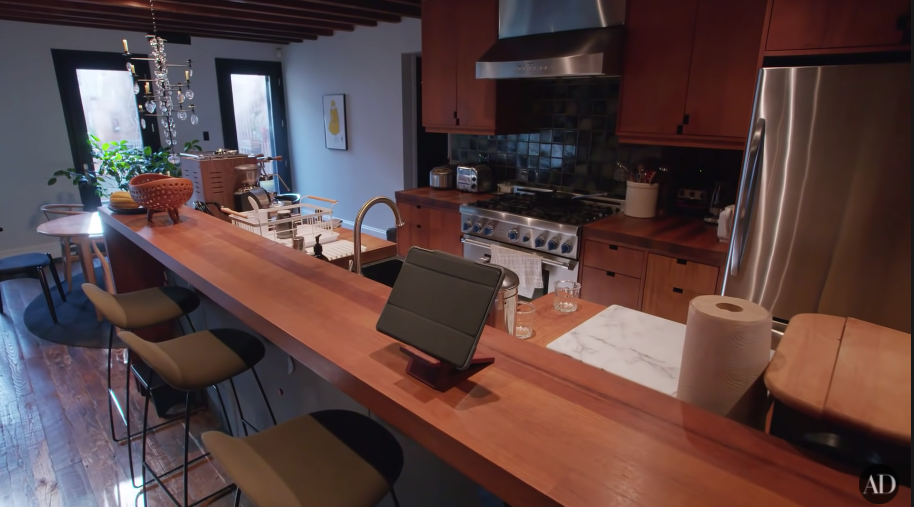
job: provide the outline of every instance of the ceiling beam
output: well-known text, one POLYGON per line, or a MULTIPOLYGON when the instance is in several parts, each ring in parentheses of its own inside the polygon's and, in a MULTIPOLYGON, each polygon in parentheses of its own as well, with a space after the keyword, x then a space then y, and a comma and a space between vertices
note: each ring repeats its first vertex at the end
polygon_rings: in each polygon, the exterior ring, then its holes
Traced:
MULTIPOLYGON (((310 27, 328 30, 354 31, 354 24, 344 23, 306 19, 292 19, 282 16, 274 16, 259 14, 253 11, 245 15, 226 14, 225 11, 219 11, 218 15, 205 7, 197 6, 187 2, 156 3, 155 13, 157 17, 171 15, 192 16, 196 19, 210 19, 214 17, 236 19, 249 24, 256 23, 266 23, 279 24, 302 27, 310 27)), ((142 11, 149 15, 149 4, 141 0, 68 0, 68 2, 142 11)))
POLYGON ((399 22, 401 17, 386 14, 365 12, 360 16, 318 12, 297 8, 281 7, 270 5, 257 5, 220 0, 158 0, 156 4, 157 8, 161 6, 166 7, 170 4, 178 4, 199 7, 202 14, 218 14, 244 19, 244 13, 259 13, 264 15, 277 16, 285 18, 304 19, 315 21, 327 21, 351 24, 361 26, 376 26, 378 21, 399 22))
MULTIPOLYGON (((57 25, 104 29, 122 31, 126 30, 146 33, 145 27, 128 25, 113 26, 109 23, 87 20, 79 20, 47 15, 41 16, 13 13, 3 10, 0 14, 0 19, 30 23, 57 25)), ((197 29, 176 29, 169 30, 187 35, 207 38, 237 40, 275 44, 287 44, 293 42, 299 42, 308 37, 304 37, 292 39, 283 37, 275 37, 233 33, 228 31, 220 32, 197 29)))
MULTIPOLYGON (((376 0, 310 0, 314 3, 359 9, 373 12, 390 13, 405 17, 410 17, 417 18, 421 17, 421 5, 406 5, 390 1, 376 0)), ((248 3, 258 4, 267 1, 272 2, 276 0, 244 0, 248 3)))
MULTIPOLYGON (((51 13, 61 17, 84 18, 112 22, 131 22, 145 25, 147 30, 152 30, 152 19, 148 12, 104 6, 73 3, 59 0, 34 0, 29 4, 23 4, 14 0, 0 0, 0 5, 11 12, 25 12, 31 14, 51 13)), ((248 34, 291 36, 296 37, 300 35, 329 36, 333 34, 332 30, 260 23, 249 23, 239 20, 210 19, 197 16, 185 16, 157 13, 156 20, 159 27, 179 25, 183 27, 222 31, 235 31, 248 34)))
POLYGON ((212 0, 222 4, 228 4, 250 6, 256 8, 269 6, 312 13, 318 13, 335 14, 349 17, 365 19, 372 19, 385 22, 396 23, 401 22, 401 17, 396 14, 361 9, 335 5, 318 3, 311 1, 287 0, 212 0))

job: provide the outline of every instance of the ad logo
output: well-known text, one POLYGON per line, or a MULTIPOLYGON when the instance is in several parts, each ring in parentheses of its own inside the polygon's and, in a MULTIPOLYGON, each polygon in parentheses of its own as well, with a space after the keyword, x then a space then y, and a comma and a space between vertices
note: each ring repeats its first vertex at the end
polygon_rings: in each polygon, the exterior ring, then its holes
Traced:
POLYGON ((864 499, 873 504, 886 504, 895 498, 898 492, 899 486, 896 471, 885 465, 873 465, 864 470, 859 481, 859 489, 864 499))

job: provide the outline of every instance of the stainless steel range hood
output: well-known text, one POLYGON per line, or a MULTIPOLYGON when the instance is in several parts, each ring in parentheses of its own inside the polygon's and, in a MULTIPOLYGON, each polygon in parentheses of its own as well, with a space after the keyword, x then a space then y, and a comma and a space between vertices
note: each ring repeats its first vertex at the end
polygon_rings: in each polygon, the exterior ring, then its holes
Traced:
POLYGON ((624 36, 625 0, 499 0, 499 40, 476 62, 476 78, 481 79, 504 79, 583 76, 618 76, 621 72, 624 36))

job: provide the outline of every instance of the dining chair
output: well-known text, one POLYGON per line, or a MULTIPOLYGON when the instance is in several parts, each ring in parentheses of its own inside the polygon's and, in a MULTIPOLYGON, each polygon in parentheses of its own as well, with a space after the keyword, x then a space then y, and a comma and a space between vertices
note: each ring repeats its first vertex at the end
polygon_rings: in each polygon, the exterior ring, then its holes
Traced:
MULTIPOLYGON (((72 264, 79 261, 77 245, 69 240, 70 238, 60 238, 61 251, 61 255, 68 293, 72 291, 72 264)), ((82 204, 49 204, 41 206, 41 210, 48 221, 63 217, 87 213, 82 204)))

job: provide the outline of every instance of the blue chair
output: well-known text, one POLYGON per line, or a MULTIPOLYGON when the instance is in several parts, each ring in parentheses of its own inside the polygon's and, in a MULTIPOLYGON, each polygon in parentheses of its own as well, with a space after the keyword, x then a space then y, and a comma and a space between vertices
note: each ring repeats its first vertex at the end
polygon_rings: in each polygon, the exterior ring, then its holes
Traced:
MULTIPOLYGON (((57 317, 44 268, 49 267, 62 300, 66 302, 66 298, 60 282, 59 276, 53 261, 51 254, 29 253, 0 259, 0 282, 4 279, 19 275, 24 275, 32 277, 37 276, 41 283, 43 291, 53 322, 58 323, 57 317)), ((0 292, 0 313, 3 313, 2 294, 0 292)))

